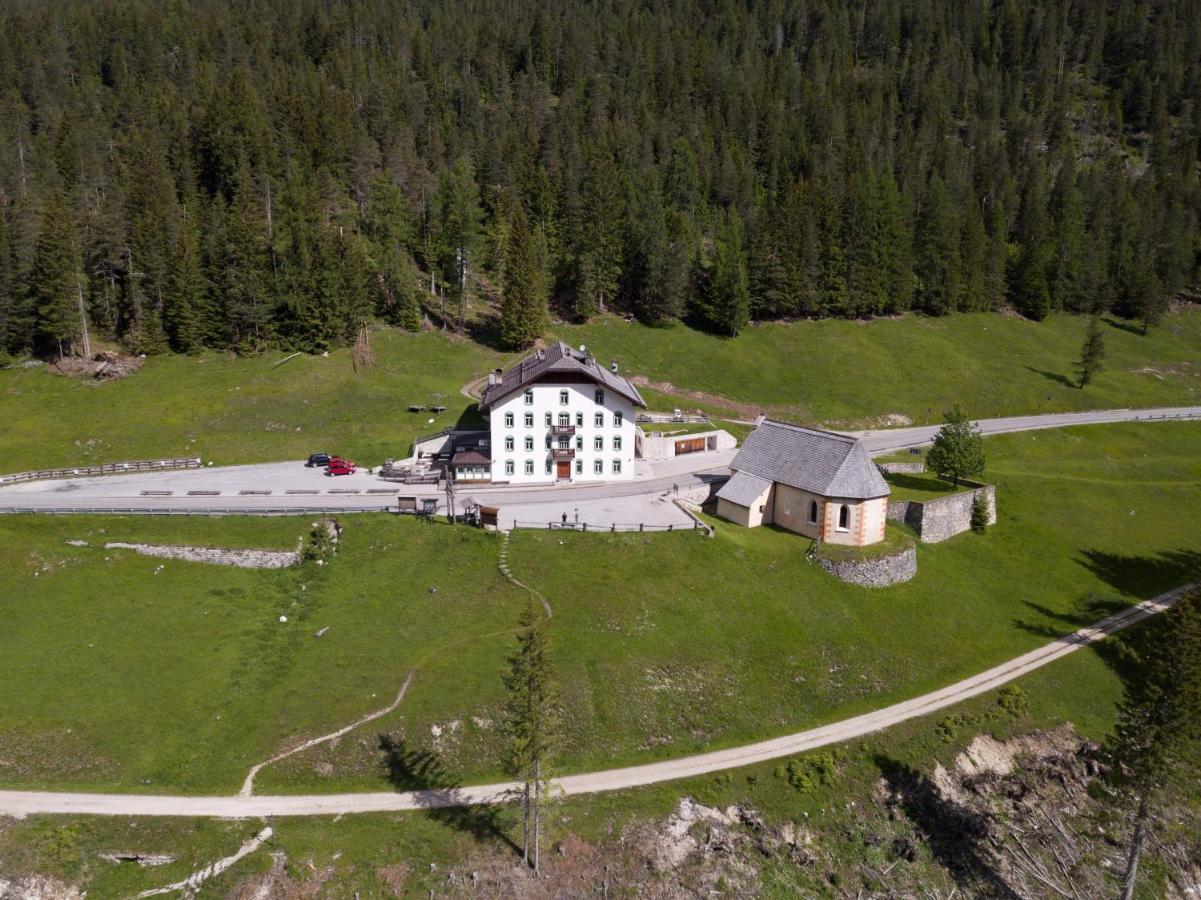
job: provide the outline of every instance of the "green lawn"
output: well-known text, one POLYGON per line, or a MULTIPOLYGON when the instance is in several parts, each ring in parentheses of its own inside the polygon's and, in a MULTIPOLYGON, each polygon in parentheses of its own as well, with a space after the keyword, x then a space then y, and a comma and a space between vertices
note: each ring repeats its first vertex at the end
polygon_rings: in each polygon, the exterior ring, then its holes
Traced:
POLYGON ((963 486, 957 487, 951 482, 945 480, 930 472, 922 473, 886 473, 884 477, 891 489, 890 500, 907 500, 926 501, 966 490, 963 486))
MULTIPOLYGON (((1106 327, 1107 367, 1084 392, 1064 383, 1083 336, 1084 319, 1058 315, 1040 324, 993 314, 960 315, 937 319, 914 316, 861 323, 834 320, 755 326, 733 340, 716 338, 679 325, 656 329, 604 316, 585 326, 558 326, 556 333, 576 345, 584 342, 602 359, 619 358, 623 372, 673 384, 679 390, 709 392, 699 400, 646 388, 643 392, 653 410, 700 406, 719 417, 748 419, 759 410, 794 419, 840 425, 880 423, 885 415, 903 416, 916 422, 938 421, 943 410, 958 401, 972 417, 1109 407, 1201 403, 1201 309, 1186 308, 1145 337, 1116 326, 1106 327)), ((0 369, 0 406, 6 414, 0 437, 0 470, 5 471, 195 453, 218 464, 299 458, 315 450, 344 453, 369 466, 407 453, 413 437, 474 415, 472 401, 458 393, 462 386, 514 358, 467 339, 431 331, 415 335, 384 328, 373 333, 374 368, 356 373, 347 350, 288 360, 280 353, 242 359, 219 354, 150 358, 135 376, 99 385, 61 378, 39 369, 0 369), (410 404, 447 406, 441 415, 407 412, 410 404)))
MULTIPOLYGON (((474 780, 498 776, 500 672, 525 595, 502 580, 496 568, 499 537, 367 513, 345 518, 344 550, 329 567, 259 572, 153 559, 97 547, 106 540, 154 539, 166 542, 292 547, 311 524, 305 519, 0 518, 0 683, 0 784, 193 792, 234 790, 250 765, 297 739, 324 733, 388 703, 408 670, 418 673, 400 710, 339 742, 298 755, 261 773, 263 791, 367 789, 385 784, 377 740, 382 731, 412 749, 434 751, 454 778, 474 780)), ((845 585, 803 559, 809 543, 785 532, 718 524, 717 536, 520 532, 513 537, 509 560, 515 574, 547 595, 556 612, 549 628, 566 707, 562 768, 574 771, 673 756, 780 734, 874 708, 981 670, 1128 603, 1189 579, 1201 565, 1201 426, 1193 422, 1090 427, 989 438, 989 479, 998 483, 998 526, 918 550, 919 574, 910 583, 876 591, 845 585)))

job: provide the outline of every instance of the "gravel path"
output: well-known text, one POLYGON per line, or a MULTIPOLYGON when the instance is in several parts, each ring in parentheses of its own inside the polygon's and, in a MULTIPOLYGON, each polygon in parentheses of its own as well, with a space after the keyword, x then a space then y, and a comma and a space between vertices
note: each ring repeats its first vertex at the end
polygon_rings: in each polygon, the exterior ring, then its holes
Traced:
MULTIPOLYGON (((867 735, 919 716, 926 715, 997 688, 1126 627, 1164 611, 1198 583, 1191 583, 1148 600, 986 671, 930 693, 865 714, 790 735, 733 748, 637 766, 567 776, 554 780, 551 789, 568 796, 637 787, 740 767, 798 754, 867 735)), ((200 797, 24 791, 0 791, 0 815, 59 814, 241 817, 330 815, 404 810, 505 802, 511 799, 518 784, 511 782, 442 790, 319 795, 200 797)))

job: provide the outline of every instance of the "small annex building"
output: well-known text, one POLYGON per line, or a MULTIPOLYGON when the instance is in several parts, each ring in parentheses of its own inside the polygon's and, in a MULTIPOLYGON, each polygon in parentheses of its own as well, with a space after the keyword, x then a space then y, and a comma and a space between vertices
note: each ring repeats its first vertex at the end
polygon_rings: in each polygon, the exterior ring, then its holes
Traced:
POLYGON ((717 515, 746 527, 774 524, 813 539, 833 544, 863 546, 884 540, 890 489, 860 441, 855 437, 761 418, 731 463, 732 476, 718 492, 717 515))

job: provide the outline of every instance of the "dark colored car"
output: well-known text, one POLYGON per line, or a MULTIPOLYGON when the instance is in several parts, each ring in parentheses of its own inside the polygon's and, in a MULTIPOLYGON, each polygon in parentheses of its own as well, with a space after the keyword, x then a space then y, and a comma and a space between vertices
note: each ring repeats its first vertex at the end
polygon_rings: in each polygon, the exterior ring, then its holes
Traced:
POLYGON ((337 457, 332 457, 326 469, 326 474, 330 476, 347 475, 354 474, 356 470, 356 465, 352 460, 348 460, 337 457))
POLYGON ((306 463, 306 467, 325 467, 330 464, 331 458, 329 454, 319 452, 311 454, 306 463))

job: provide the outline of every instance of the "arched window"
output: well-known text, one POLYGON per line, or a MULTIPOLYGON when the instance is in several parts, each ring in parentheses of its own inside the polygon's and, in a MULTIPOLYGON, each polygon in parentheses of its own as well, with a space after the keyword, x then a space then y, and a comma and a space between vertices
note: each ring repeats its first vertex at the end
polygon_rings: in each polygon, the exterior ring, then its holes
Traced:
POLYGON ((849 507, 845 504, 840 506, 838 528, 845 530, 849 528, 849 507))
POLYGON ((817 524, 818 520, 818 504, 816 500, 811 500, 809 507, 809 516, 808 518, 809 524, 817 524))
POLYGON ((559 392, 559 399, 560 405, 564 405, 564 406, 569 404, 569 390, 564 389, 559 392))

